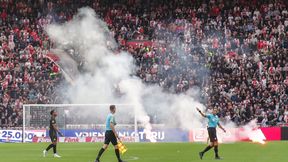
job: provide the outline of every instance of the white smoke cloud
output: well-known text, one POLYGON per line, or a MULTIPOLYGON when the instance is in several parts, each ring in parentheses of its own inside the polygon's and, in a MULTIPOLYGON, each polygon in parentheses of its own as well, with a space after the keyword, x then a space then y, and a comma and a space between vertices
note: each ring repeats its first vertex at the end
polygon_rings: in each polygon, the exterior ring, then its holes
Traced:
POLYGON ((191 89, 184 94, 171 94, 163 92, 159 86, 155 85, 146 85, 138 78, 133 75, 136 68, 133 58, 130 54, 123 52, 116 54, 109 49, 116 46, 114 40, 109 38, 107 27, 104 22, 100 20, 92 9, 88 8, 81 8, 74 19, 62 25, 56 24, 49 25, 46 30, 52 40, 57 44, 56 48, 60 49, 64 46, 68 44, 79 51, 79 53, 86 61, 86 67, 90 73, 79 75, 74 82, 74 86, 69 87, 67 92, 65 92, 73 103, 89 104, 98 103, 126 103, 133 104, 136 110, 137 120, 145 126, 148 138, 152 128, 148 114, 152 114, 158 119, 165 121, 166 127, 179 127, 186 130, 193 128, 199 128, 204 126, 202 118, 194 108, 198 107, 204 111, 204 106, 194 99, 200 93, 198 89, 191 89), (120 90, 122 96, 115 95, 116 89, 120 90))

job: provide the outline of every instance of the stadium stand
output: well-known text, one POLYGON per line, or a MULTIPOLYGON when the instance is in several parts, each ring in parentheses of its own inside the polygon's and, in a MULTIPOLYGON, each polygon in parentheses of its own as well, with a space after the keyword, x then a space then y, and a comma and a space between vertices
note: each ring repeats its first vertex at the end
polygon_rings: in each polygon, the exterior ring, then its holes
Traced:
POLYGON ((216 107, 220 109, 220 117, 224 120, 233 120, 237 125, 245 124, 255 117, 262 126, 271 126, 288 123, 288 62, 287 58, 288 38, 288 1, 284 0, 228 0, 102 0, 5 0, 0 2, 0 111, 0 127, 17 127, 22 125, 22 104, 27 103, 61 103, 61 96, 57 96, 56 90, 63 78, 59 69, 48 56, 53 45, 43 29, 49 23, 63 23, 72 19, 78 8, 88 6, 94 9, 99 16, 107 23, 111 34, 119 45, 119 50, 129 51, 136 61, 139 68, 137 75, 148 84, 158 84, 166 90, 172 93, 183 93, 193 87, 199 87, 202 93, 201 100, 208 107, 216 107))

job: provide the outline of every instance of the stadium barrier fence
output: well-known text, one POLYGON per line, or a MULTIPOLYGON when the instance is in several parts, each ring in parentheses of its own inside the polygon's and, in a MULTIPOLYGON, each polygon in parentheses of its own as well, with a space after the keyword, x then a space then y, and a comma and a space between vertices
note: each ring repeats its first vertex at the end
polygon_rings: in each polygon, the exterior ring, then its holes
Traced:
MULTIPOLYGON (((207 132, 205 128, 198 129, 194 129, 189 131, 178 129, 156 129, 152 131, 152 133, 157 142, 207 142, 207 132)), ((59 137, 59 142, 103 142, 104 136, 103 130, 92 129, 86 130, 72 129, 70 130, 61 130, 65 135, 65 137, 59 137)), ((264 127, 260 129, 267 141, 288 140, 288 127, 264 127)), ((237 128, 233 129, 228 129, 227 133, 223 133, 222 131, 218 130, 218 137, 220 142, 226 142, 245 141, 250 140, 246 137, 242 137, 241 132, 244 130, 241 128, 237 128)), ((50 142, 47 130, 27 130, 24 136, 27 142, 50 142)), ((16 130, 7 129, 3 130, 0 130, 0 142, 22 142, 22 130, 16 130)), ((119 130, 118 132, 121 138, 125 142, 135 142, 135 135, 132 128, 131 130, 119 130)), ((150 142, 146 139, 146 135, 143 130, 143 129, 139 129, 139 142, 150 142)))

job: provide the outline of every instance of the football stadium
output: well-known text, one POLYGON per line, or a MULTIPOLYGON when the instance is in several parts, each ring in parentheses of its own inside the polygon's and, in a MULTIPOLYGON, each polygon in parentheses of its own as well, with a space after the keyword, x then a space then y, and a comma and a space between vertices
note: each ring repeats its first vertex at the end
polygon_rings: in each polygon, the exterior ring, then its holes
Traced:
POLYGON ((250 162, 283 162, 288 160, 286 152, 288 143, 288 61, 288 0, 282 0, 0 0, 0 161, 7 162, 138 162, 196 162, 205 161, 250 162))

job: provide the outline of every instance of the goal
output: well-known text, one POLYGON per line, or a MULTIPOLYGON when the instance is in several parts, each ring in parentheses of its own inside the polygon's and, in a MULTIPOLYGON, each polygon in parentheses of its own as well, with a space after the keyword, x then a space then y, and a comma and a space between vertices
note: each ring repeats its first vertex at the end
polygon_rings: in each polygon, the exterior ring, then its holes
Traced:
MULTIPOLYGON (((56 110, 57 114, 58 114, 56 119, 58 127, 65 137, 87 137, 94 138, 94 141, 100 141, 104 138, 105 126, 105 119, 109 112, 109 107, 111 104, 27 104, 23 106, 23 121, 22 138, 22 142, 31 142, 33 137, 40 137, 44 138, 48 136, 50 113, 51 110, 56 110)), ((137 142, 139 141, 137 120, 134 106, 130 104, 114 104, 112 105, 116 105, 116 114, 115 114, 117 125, 117 130, 119 135, 122 140, 126 141, 137 142)))

